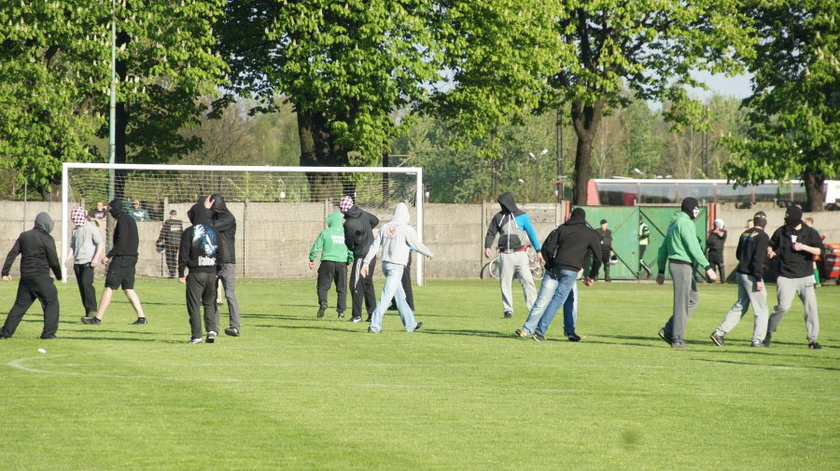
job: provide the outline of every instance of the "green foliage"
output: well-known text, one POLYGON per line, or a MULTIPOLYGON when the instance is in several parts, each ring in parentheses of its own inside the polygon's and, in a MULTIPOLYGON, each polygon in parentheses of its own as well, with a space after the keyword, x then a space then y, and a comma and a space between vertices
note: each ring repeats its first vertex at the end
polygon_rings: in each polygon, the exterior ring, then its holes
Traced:
POLYGON ((840 3, 820 0, 779 0, 771 2, 750 2, 748 12, 755 22, 763 41, 756 47, 757 54, 748 64, 753 75, 753 95, 745 101, 750 128, 746 138, 732 140, 731 147, 741 158, 726 167, 727 174, 736 181, 757 183, 767 179, 787 180, 799 178, 807 173, 831 178, 840 174, 840 72, 840 25, 838 21, 840 3))
POLYGON ((282 94, 293 104, 296 112, 319 115, 327 124, 327 130, 337 145, 354 153, 353 164, 362 165, 374 163, 396 132, 397 125, 389 115, 392 111, 424 101, 428 94, 427 84, 434 80, 439 69, 437 47, 430 24, 434 10, 434 3, 417 0, 379 0, 369 1, 295 0, 282 2, 235 0, 227 3, 226 17, 219 31, 221 52, 231 63, 233 91, 260 100, 266 109, 272 109, 275 97, 282 94))
MULTIPOLYGON (((19 179, 28 178, 31 185, 43 187, 59 179, 61 162, 103 160, 95 145, 95 136, 107 137, 110 84, 111 42, 111 3, 107 1, 55 0, 4 2, 0 11, 0 83, 0 165, 17 170, 19 179)), ((127 67, 118 84, 118 100, 125 103, 130 116, 128 131, 129 162, 157 162, 196 146, 198 141, 185 139, 177 131, 196 122, 200 111, 194 100, 201 95, 211 95, 222 80, 225 65, 210 49, 214 40, 210 28, 221 12, 225 0, 173 0, 155 1, 123 0, 116 4, 116 19, 121 45, 116 58, 127 67)))

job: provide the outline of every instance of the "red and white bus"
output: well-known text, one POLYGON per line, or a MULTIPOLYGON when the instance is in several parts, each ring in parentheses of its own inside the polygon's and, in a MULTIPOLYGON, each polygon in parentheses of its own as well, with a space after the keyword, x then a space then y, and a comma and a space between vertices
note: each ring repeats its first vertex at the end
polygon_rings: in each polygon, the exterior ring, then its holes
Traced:
MULTIPOLYGON (((633 179, 613 178, 611 179, 589 179, 586 205, 631 206, 645 204, 679 204, 683 198, 690 196, 697 198, 702 203, 731 203, 747 206, 761 202, 767 202, 785 205, 791 202, 804 203, 806 199, 805 189, 801 180, 793 180, 787 186, 774 182, 736 187, 726 180, 680 179, 633 179)), ((840 180, 826 180, 826 203, 840 203, 840 180)))

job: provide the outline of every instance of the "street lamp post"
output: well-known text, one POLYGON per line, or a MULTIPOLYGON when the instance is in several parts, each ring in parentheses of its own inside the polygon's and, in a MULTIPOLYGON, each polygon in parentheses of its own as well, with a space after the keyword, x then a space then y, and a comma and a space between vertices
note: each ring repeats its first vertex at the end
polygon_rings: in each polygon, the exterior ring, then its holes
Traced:
POLYGON ((536 155, 532 152, 528 152, 531 159, 535 160, 534 183, 533 185, 534 189, 533 195, 533 199, 537 199, 539 194, 540 174, 540 158, 548 153, 548 149, 544 149, 536 155))

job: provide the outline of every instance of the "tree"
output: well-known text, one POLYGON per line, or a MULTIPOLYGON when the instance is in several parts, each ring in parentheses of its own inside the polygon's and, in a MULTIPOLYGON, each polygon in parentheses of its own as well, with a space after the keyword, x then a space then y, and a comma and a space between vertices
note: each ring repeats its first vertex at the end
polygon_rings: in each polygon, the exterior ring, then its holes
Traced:
MULTIPOLYGON (((347 164, 366 165, 377 162, 390 139, 396 135, 398 124, 391 117, 392 112, 425 101, 440 69, 436 44, 431 26, 435 3, 418 0, 377 0, 373 1, 293 0, 278 2, 263 0, 228 0, 226 8, 226 16, 219 30, 219 49, 232 67, 232 92, 260 100, 263 105, 255 111, 273 110, 273 98, 282 94, 293 104, 298 120, 302 165, 338 166, 347 164)), ((336 183, 311 175, 310 182, 316 187, 336 183)))
MULTIPOLYGON (((644 2, 629 2, 622 0, 602 0, 586 1, 568 0, 563 2, 568 15, 557 20, 556 29, 566 43, 576 48, 575 60, 564 64, 563 70, 551 78, 557 106, 568 105, 578 142, 575 154, 574 199, 576 204, 586 201, 587 183, 592 174, 591 156, 595 135, 606 111, 627 104, 627 97, 621 93, 626 86, 638 99, 664 101, 668 98, 680 106, 688 101, 683 85, 704 87, 690 75, 691 70, 707 69, 713 72, 738 72, 741 66, 732 58, 735 52, 748 56, 753 40, 743 14, 737 8, 740 2, 736 0, 715 0, 644 2)), ((680 114, 672 114, 670 118, 679 118, 680 114)))
POLYGON ((753 95, 744 101, 750 126, 746 138, 733 140, 731 148, 738 156, 738 160, 726 166, 727 175, 740 183, 758 183, 767 179, 786 181, 800 177, 806 183, 807 211, 822 211, 825 199, 824 180, 840 174, 840 152, 837 145, 840 140, 840 72, 838 52, 840 45, 839 3, 819 0, 778 0, 773 2, 751 1, 746 10, 754 22, 762 39, 756 47, 756 55, 747 61, 753 76, 753 95))
POLYGON ((196 97, 213 94, 223 79, 225 64, 209 50, 213 43, 212 24, 221 12, 224 0, 162 0, 148 3, 137 0, 123 0, 116 3, 114 11, 108 1, 67 0, 63 1, 5 2, 0 9, 0 76, 4 77, 0 89, 0 164, 17 169, 20 178, 45 189, 60 178, 61 162, 103 160, 94 144, 95 136, 107 137, 110 80, 111 20, 115 17, 119 32, 117 39, 118 51, 118 161, 157 162, 198 147, 199 142, 179 134, 181 128, 197 123, 201 109, 196 97))

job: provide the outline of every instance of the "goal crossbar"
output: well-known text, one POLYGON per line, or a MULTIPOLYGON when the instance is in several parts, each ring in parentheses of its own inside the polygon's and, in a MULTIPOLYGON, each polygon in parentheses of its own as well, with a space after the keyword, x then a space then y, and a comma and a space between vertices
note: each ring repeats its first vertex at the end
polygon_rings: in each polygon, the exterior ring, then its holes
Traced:
MULTIPOLYGON (((85 163, 63 162, 62 170, 61 206, 62 210, 61 227, 61 258, 66 257, 69 238, 70 170, 77 169, 109 170, 112 174, 116 170, 139 171, 187 171, 220 172, 289 173, 325 174, 341 173, 346 174, 362 173, 371 174, 395 174, 414 175, 416 179, 415 198, 416 217, 417 225, 416 230, 421 241, 423 240, 424 224, 424 217, 423 206, 424 202, 423 171, 422 167, 317 167, 285 166, 243 166, 209 165, 125 164, 91 163, 85 163)), ((424 285, 423 266, 423 257, 417 257, 416 264, 416 281, 418 285, 424 285)), ((67 279, 67 266, 62 262, 62 277, 65 283, 67 279)))

